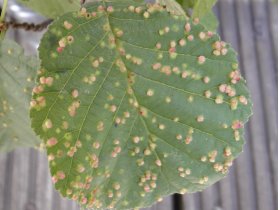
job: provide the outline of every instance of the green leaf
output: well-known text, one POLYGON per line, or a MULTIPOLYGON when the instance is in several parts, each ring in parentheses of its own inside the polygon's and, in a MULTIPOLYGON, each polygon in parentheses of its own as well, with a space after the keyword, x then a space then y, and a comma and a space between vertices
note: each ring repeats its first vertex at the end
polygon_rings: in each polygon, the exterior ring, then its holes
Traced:
POLYGON ((197 18, 202 18, 208 13, 212 10, 212 8, 215 4, 218 1, 216 0, 196 0, 195 4, 193 8, 193 10, 192 17, 197 18))
POLYGON ((31 147, 37 146, 41 142, 31 129, 31 125, 29 117, 29 104, 31 96, 30 92, 34 84, 35 75, 39 65, 38 59, 30 57, 24 56, 22 48, 12 41, 5 39, 0 44, 0 117, 0 152, 6 152, 20 146, 31 147))
POLYGON ((78 10, 80 7, 80 0, 18 0, 19 2, 37 12, 41 14, 46 17, 51 18, 55 18, 67 12, 72 11, 78 10))
POLYGON ((167 11, 171 12, 173 14, 177 15, 181 15, 186 16, 186 14, 182 7, 174 0, 156 0, 156 2, 163 6, 165 6, 167 11))
POLYGON ((34 105, 31 111, 32 126, 36 132, 46 142, 52 177, 56 188, 63 195, 78 201, 83 207, 126 209, 148 206, 165 196, 177 192, 183 193, 201 191, 225 176, 233 160, 241 152, 244 143, 243 134, 243 125, 251 114, 251 101, 244 80, 240 75, 235 52, 228 44, 221 42, 218 36, 209 32, 201 25, 188 20, 183 16, 172 15, 159 5, 144 5, 120 0, 116 2, 102 2, 90 5, 78 12, 65 14, 55 21, 44 36, 40 45, 41 71, 38 76, 38 86, 42 91, 33 94, 34 105))
POLYGON ((216 32, 217 29, 219 24, 216 16, 212 10, 210 11, 200 19, 200 23, 206 27, 204 28, 206 28, 210 31, 216 32))

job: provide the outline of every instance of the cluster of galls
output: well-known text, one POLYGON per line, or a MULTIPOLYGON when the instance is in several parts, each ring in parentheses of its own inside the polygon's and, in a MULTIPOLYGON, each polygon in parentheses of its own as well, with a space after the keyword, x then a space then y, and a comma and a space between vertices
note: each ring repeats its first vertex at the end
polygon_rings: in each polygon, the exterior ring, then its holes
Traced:
POLYGON ((139 194, 143 197, 147 195, 147 193, 151 193, 157 186, 156 181, 157 183, 157 174, 153 173, 152 172, 148 170, 141 176, 139 181, 138 184, 144 190, 139 194))
MULTIPOLYGON (((194 132, 194 129, 192 128, 190 128, 187 135, 186 135, 184 139, 183 137, 181 134, 177 134, 176 137, 177 140, 181 140, 185 139, 184 140, 185 144, 190 144, 192 142, 193 138, 192 136, 194 132)), ((199 121, 203 121, 202 120, 201 118, 204 116, 199 116, 198 119, 199 121)), ((177 120, 175 119, 174 121, 176 122, 177 120)))
POLYGON ((72 44, 74 41, 74 37, 72 35, 68 35, 70 36, 64 37, 63 38, 59 40, 57 50, 58 54, 59 53, 63 52, 64 48, 68 45, 72 44))
MULTIPOLYGON (((40 96, 41 93, 43 93, 46 87, 50 87, 53 85, 54 79, 54 78, 50 76, 48 77, 42 76, 40 77, 39 78, 39 84, 34 87, 32 93, 34 96, 36 95, 37 97, 33 97, 33 98, 30 103, 31 108, 35 108, 38 110, 46 106, 46 100, 44 96, 40 96)), ((45 71, 46 70, 42 69, 38 71, 38 75, 40 75, 44 73, 45 71)))
POLYGON ((222 41, 216 41, 213 45, 213 53, 215 56, 226 55, 228 51, 227 46, 226 48, 226 43, 222 41))

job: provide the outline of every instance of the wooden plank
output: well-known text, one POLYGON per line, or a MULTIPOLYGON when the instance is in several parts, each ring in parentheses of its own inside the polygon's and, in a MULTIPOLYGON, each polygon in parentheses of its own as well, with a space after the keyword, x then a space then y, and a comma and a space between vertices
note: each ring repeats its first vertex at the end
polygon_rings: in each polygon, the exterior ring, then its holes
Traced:
MULTIPOLYGON (((240 38, 239 43, 240 43, 239 47, 242 57, 241 68, 245 70, 245 76, 252 94, 252 99, 254 102, 254 114, 249 123, 249 128, 250 136, 249 143, 252 150, 254 167, 255 183, 257 194, 257 209, 275 210, 273 199, 272 184, 270 177, 271 175, 267 146, 265 142, 267 138, 265 128, 265 124, 263 119, 264 115, 262 103, 263 99, 259 78, 258 65, 256 62, 257 58, 256 53, 252 24, 251 8, 249 2, 245 3, 240 1, 236 1, 236 17, 239 29, 238 28, 240 38)), ((238 178, 242 180, 242 177, 238 178)))
MULTIPOLYGON (((236 172, 236 176, 238 177, 237 182, 238 191, 239 209, 242 210, 255 210, 257 209, 256 192, 256 186, 255 184, 256 182, 254 174, 254 169, 252 156, 252 152, 249 143, 246 143, 244 147, 243 153, 240 156, 237 160, 235 164, 237 169, 236 172)), ((248 132, 244 135, 247 140, 247 141, 251 141, 251 137, 249 137, 248 132)))
POLYGON ((55 190, 53 185, 51 185, 52 187, 52 209, 68 210, 69 206, 71 208, 73 208, 73 210, 80 209, 78 204, 77 203, 77 202, 72 201, 66 198, 64 198, 55 190))
POLYGON ((165 197, 163 200, 163 201, 160 202, 155 205, 154 206, 154 210, 170 210, 174 207, 173 206, 172 196, 167 196, 169 197, 165 197))
POLYGON ((162 200, 164 201, 159 202, 148 208, 144 208, 141 210, 171 210, 173 208, 172 197, 173 196, 170 196, 166 197, 162 200))
POLYGON ((67 205, 65 209, 70 210, 76 210, 76 209, 73 204, 74 202, 70 200, 67 200, 67 205))
POLYGON ((195 193, 191 194, 185 194, 183 197, 183 209, 186 210, 200 210, 201 208, 201 193, 195 193))
POLYGON ((277 135, 278 137, 277 128, 277 82, 276 84, 277 78, 275 72, 277 71, 275 61, 274 63, 273 45, 273 41, 269 33, 269 18, 267 12, 263 9, 266 8, 267 2, 266 0, 252 0, 252 10, 256 48, 257 52, 257 61, 260 78, 262 93, 262 101, 265 113, 264 119, 267 133, 267 139, 268 149, 267 151, 270 156, 270 162, 272 170, 272 184, 274 187, 274 200, 277 201, 277 195, 278 179, 277 174, 278 170, 278 166, 277 153, 278 144, 277 135))
POLYGON ((28 204, 27 202, 29 178, 29 167, 28 169, 29 160, 28 149, 20 149, 16 150, 12 153, 13 157, 9 163, 9 157, 8 160, 8 165, 10 165, 12 169, 7 169, 8 175, 8 177, 6 189, 7 191, 9 187, 11 191, 11 196, 7 198, 7 207, 4 209, 6 210, 25 209, 28 204))
POLYGON ((1 176, 0 183, 0 209, 4 209, 4 200, 5 196, 4 195, 6 194, 5 189, 5 183, 6 175, 5 177, 6 171, 6 165, 8 154, 4 153, 0 153, 0 178, 1 176))
POLYGON ((218 185, 216 184, 208 188, 201 193, 201 209, 204 210, 212 210, 216 209, 219 205, 219 192, 218 185))
POLYGON ((14 152, 9 152, 11 153, 8 153, 6 161, 5 173, 4 186, 3 203, 2 205, 4 210, 10 210, 11 208, 11 203, 12 187, 11 189, 12 179, 11 174, 13 174, 13 168, 14 156, 14 152))
POLYGON ((61 198, 58 192, 54 189, 52 191, 52 208, 50 209, 60 209, 64 210, 61 208, 61 198))
POLYGON ((71 200, 64 198, 59 195, 58 196, 59 200, 60 198, 60 209, 64 210, 68 210, 68 208, 72 202, 71 200))
POLYGON ((79 210, 80 209, 77 203, 73 202, 72 203, 72 210, 79 210))
POLYGON ((234 171, 235 173, 235 167, 230 168, 230 172, 225 179, 221 180, 218 184, 219 185, 220 199, 220 205, 222 209, 231 210, 236 210, 238 206, 237 195, 236 189, 235 178, 234 171))
POLYGON ((37 196, 36 189, 37 171, 36 171, 38 163, 37 156, 37 152, 33 149, 29 149, 28 153, 29 157, 28 168, 28 175, 29 175, 28 179, 28 183, 27 200, 27 205, 26 203, 27 209, 33 210, 31 209, 36 209, 36 202, 37 196))
POLYGON ((37 152, 38 157, 37 176, 36 190, 37 194, 36 205, 38 209, 43 210, 50 210, 52 206, 52 186, 51 179, 49 173, 48 164, 45 152, 37 152))

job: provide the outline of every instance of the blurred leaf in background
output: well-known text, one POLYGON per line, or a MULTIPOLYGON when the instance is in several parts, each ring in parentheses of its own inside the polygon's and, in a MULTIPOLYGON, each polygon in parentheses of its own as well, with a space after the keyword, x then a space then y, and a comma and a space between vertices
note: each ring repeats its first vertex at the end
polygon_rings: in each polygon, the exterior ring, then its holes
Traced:
MULTIPOLYGON (((183 8, 186 11, 188 15, 192 17, 193 18, 198 18, 200 19, 200 23, 204 25, 208 30, 212 31, 216 31, 218 26, 218 21, 213 11, 212 10, 213 6, 216 4, 217 0, 176 0, 183 8), (191 10, 191 14, 188 13, 189 11, 190 10, 191 10)), ((168 0, 171 1, 173 0, 168 0)))
POLYGON ((80 0, 18 0, 18 2, 23 4, 24 5, 46 17, 51 18, 55 18, 69 11, 74 11, 79 9, 80 7, 80 0))
POLYGON ((40 144, 41 141, 36 136, 30 126, 29 113, 29 106, 31 95, 31 90, 34 85, 34 76, 36 75, 36 71, 39 67, 39 62, 37 58, 33 57, 28 57, 23 54, 23 49, 17 44, 11 40, 5 39, 0 44, 0 75, 1 73, 0 82, 0 152, 7 152, 19 146, 33 147, 40 144))

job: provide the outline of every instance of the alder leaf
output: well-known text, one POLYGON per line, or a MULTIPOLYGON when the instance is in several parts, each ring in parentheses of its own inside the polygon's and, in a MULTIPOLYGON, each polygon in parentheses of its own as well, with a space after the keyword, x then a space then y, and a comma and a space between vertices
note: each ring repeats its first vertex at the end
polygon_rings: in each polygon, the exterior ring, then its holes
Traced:
POLYGON ((0 152, 7 152, 20 146, 33 147, 40 145, 40 141, 31 128, 29 116, 29 104, 31 97, 31 90, 35 83, 36 70, 39 66, 38 59, 31 57, 23 56, 23 49, 14 42, 6 39, 0 42, 0 117, 0 152))
POLYGON ((183 193, 200 191, 224 177, 233 161, 241 151, 244 143, 243 126, 251 114, 251 101, 244 80, 240 75, 235 52, 229 45, 221 41, 217 35, 207 31, 203 26, 184 17, 171 14, 159 5, 147 5, 120 0, 112 2, 104 1, 89 5, 78 12, 64 14, 51 24, 40 45, 41 70, 38 76, 37 90, 33 97, 31 113, 32 125, 35 131, 46 143, 52 177, 55 187, 62 195, 77 201, 84 207, 99 209, 113 208, 118 209, 130 209, 148 206, 168 195, 177 192, 183 193))
POLYGON ((72 11, 78 10, 80 7, 80 0, 17 0, 24 5, 46 17, 51 18, 55 18, 67 12, 72 11))

